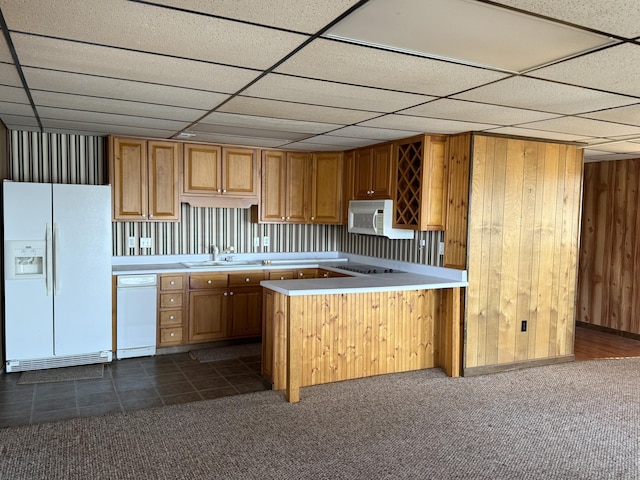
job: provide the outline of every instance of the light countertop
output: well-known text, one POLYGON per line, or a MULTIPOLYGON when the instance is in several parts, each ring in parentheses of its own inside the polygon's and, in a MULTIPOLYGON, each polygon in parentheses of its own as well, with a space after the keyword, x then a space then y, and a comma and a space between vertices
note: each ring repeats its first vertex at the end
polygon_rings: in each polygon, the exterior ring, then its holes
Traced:
POLYGON ((136 274, 154 274, 178 272, 188 272, 192 273, 217 271, 224 272, 261 270, 312 268, 320 267, 349 274, 351 277, 339 277, 289 280, 265 280, 260 283, 264 287, 291 296, 412 290, 464 287, 468 285, 466 271, 445 268, 335 252, 274 254, 251 255, 243 254, 234 255, 234 259, 249 261, 255 263, 242 265, 217 266, 206 268, 189 268, 181 263, 210 260, 210 255, 112 257, 113 275, 136 274), (368 274, 359 274, 338 269, 345 262, 359 263, 395 269, 396 273, 368 274), (261 260, 269 260, 270 264, 263 265, 261 260))

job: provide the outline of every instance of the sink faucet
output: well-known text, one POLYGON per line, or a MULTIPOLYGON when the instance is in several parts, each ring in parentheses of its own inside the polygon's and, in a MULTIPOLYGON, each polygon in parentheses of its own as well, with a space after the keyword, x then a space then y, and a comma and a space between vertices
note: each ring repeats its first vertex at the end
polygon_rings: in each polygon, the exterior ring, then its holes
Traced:
MULTIPOLYGON (((217 245, 213 244, 211 246, 213 258, 214 262, 220 260, 220 255, 235 252, 235 248, 234 246, 230 246, 226 248, 221 252, 218 247, 217 245)), ((228 257, 226 260, 230 260, 228 257)))
MULTIPOLYGON (((224 254, 236 252, 234 246, 230 246, 226 248, 221 252, 220 253, 221 255, 224 254)), ((230 261, 234 258, 232 256, 228 256, 223 260, 230 261)))

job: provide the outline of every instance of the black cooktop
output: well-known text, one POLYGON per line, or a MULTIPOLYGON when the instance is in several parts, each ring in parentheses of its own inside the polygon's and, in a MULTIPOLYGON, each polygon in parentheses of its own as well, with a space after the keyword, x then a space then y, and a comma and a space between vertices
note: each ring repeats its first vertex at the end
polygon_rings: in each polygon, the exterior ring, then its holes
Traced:
POLYGON ((357 273, 368 274, 397 273, 398 271, 388 267, 383 267, 371 265, 352 263, 348 263, 343 265, 343 264, 338 265, 334 266, 339 269, 353 272, 357 273))

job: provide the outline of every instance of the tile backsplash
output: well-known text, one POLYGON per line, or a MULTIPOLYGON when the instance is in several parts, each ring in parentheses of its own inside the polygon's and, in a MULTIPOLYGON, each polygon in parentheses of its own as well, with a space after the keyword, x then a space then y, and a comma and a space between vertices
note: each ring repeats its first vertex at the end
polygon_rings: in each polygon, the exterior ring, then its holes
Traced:
MULTIPOLYGON (((430 265, 442 265, 442 258, 438 253, 438 244, 443 240, 444 232, 417 232, 413 240, 391 240, 384 238, 348 234, 345 227, 338 225, 295 225, 250 223, 250 209, 206 208, 181 204, 181 222, 113 222, 113 256, 138 255, 198 254, 209 253, 215 243, 221 250, 233 245, 237 252, 287 252, 342 251, 355 254, 407 261, 430 265), (269 237, 269 247, 253 247, 256 236, 262 242, 263 237, 269 237), (140 249, 140 241, 142 237, 151 238, 151 247, 140 249), (132 236, 136 247, 128 248, 128 240, 132 236)), ((108 184, 106 137, 44 133, 21 131, 9 131, 9 153, 8 178, 15 181, 90 184, 108 184)))

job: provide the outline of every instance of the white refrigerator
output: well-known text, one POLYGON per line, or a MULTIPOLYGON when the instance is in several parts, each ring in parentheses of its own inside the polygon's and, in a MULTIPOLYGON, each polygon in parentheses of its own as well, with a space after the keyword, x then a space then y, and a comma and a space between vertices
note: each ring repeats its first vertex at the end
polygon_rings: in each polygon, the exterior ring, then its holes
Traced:
POLYGON ((5 332, 6 371, 10 372, 109 362, 112 358, 112 288, 111 265, 112 246, 111 233, 111 187, 104 186, 30 183, 4 181, 3 185, 5 332))

